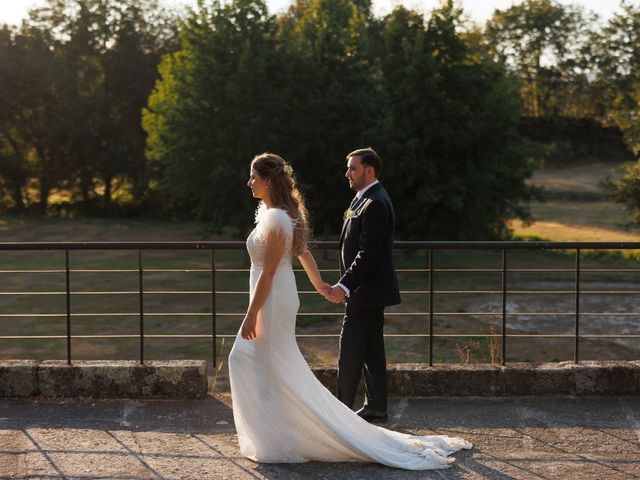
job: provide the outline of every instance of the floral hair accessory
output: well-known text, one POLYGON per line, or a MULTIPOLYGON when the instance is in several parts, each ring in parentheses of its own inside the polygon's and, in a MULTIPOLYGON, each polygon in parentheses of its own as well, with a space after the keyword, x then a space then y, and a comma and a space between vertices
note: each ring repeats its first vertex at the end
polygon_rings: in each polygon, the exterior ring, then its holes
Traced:
POLYGON ((293 169, 290 164, 287 163, 286 162, 282 168, 285 174, 289 175, 287 176, 292 176, 293 174, 293 169))

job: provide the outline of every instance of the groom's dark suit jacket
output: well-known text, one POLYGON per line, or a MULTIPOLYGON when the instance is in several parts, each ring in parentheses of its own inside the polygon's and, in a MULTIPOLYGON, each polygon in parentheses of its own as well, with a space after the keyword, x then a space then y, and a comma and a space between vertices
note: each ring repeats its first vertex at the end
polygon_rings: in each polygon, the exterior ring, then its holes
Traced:
POLYGON ((361 199, 350 208, 355 214, 345 217, 340 238, 340 270, 341 278, 338 282, 350 289, 350 295, 347 301, 351 307, 384 307, 400 303, 400 297, 393 259, 393 247, 395 220, 395 212, 389 196, 385 189, 378 183, 367 190, 361 199))

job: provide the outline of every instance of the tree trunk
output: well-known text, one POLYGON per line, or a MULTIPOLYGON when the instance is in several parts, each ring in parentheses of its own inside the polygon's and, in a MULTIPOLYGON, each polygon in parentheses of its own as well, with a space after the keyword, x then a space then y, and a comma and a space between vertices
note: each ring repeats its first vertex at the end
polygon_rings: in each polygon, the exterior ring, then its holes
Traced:
POLYGON ((46 214, 48 203, 48 199, 52 186, 51 178, 50 175, 53 174, 52 166, 54 163, 42 144, 37 143, 34 145, 40 162, 39 171, 40 175, 39 179, 40 189, 40 196, 37 209, 42 214, 46 214))
POLYGON ((112 195, 112 176, 109 175, 104 177, 105 188, 103 198, 103 209, 106 213, 111 205, 112 195))
POLYGON ((14 204, 14 208, 18 211, 23 211, 25 208, 24 200, 22 190, 22 185, 17 181, 12 181, 11 186, 12 196, 14 204))
POLYGON ((40 181, 40 196, 38 204, 38 211, 42 214, 46 214, 48 203, 48 199, 51 190, 51 186, 47 179, 41 178, 40 181))
POLYGON ((8 140, 13 149, 15 162, 16 162, 16 170, 9 180, 11 187, 11 194, 15 205, 15 209, 22 212, 25 208, 25 204, 22 190, 26 183, 26 178, 27 174, 21 166, 21 159, 23 159, 22 150, 17 140, 13 137, 5 132, 3 132, 3 136, 8 140))
POLYGON ((140 173, 133 176, 133 196, 135 200, 140 201, 144 196, 146 192, 148 185, 146 179, 146 174, 140 173))
POLYGON ((81 193, 82 201, 86 208, 90 201, 90 180, 83 174, 80 179, 80 189, 81 193))

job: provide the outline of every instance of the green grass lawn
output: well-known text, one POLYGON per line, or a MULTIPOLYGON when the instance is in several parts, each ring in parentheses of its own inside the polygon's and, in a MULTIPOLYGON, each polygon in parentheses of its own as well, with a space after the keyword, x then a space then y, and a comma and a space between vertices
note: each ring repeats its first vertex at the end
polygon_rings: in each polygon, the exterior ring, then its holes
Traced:
MULTIPOLYGON (((435 334, 464 334, 473 336, 434 338, 434 362, 490 362, 501 350, 500 341, 484 335, 502 332, 501 317, 472 314, 501 312, 501 294, 476 292, 501 289, 501 272, 436 271, 433 276, 435 291, 434 312, 451 314, 434 316, 435 334)), ((73 335, 138 334, 139 324, 137 251, 74 251, 70 253, 72 330, 73 335), (120 269, 128 272, 81 272, 90 269, 120 269), (104 313, 126 312, 126 316, 108 316, 104 313), (87 292, 122 292, 107 295, 87 292)), ((145 334, 210 334, 212 330, 210 272, 211 262, 209 251, 144 251, 145 334), (186 269, 190 272, 154 272, 151 270, 186 269), (159 293, 169 291, 206 293, 159 293), (189 316, 175 313, 201 314, 189 316)), ((72 219, 0 216, 0 241, 217 240, 235 238, 231 231, 219 236, 210 235, 205 223, 131 219, 72 219)), ((2 292, 52 292, 46 295, 0 295, 0 314, 27 314, 20 317, 0 317, 2 335, 66 335, 65 275, 61 273, 0 273, 2 292), (36 317, 35 313, 57 313, 61 317, 36 317)), ((627 217, 618 206, 607 201, 558 199, 532 207, 537 222, 530 226, 516 226, 516 234, 559 240, 615 240, 640 239, 640 233, 626 229, 627 217)), ((574 285, 574 272, 509 272, 508 290, 547 291, 540 295, 510 293, 509 312, 549 311, 547 319, 508 317, 507 333, 572 333, 574 317, 554 315, 554 311, 572 313, 572 293, 574 285)), ((427 271, 402 271, 428 267, 426 252, 395 252, 403 304, 388 309, 385 331, 389 334, 427 334, 429 330, 429 298, 423 292, 429 289, 427 271)), ((248 302, 248 257, 243 248, 237 251, 216 251, 216 330, 219 335, 235 335, 248 302)), ((323 312, 332 315, 298 316, 298 334, 339 334, 343 310, 312 293, 304 272, 296 272, 303 313, 323 312)), ((573 359, 573 339, 508 339, 506 361, 559 361, 573 359)), ((212 366, 210 338, 148 338, 145 345, 146 359, 203 358, 212 366)), ((136 359, 139 354, 139 339, 76 339, 72 343, 74 359, 136 359)), ((30 340, 0 340, 2 358, 66 359, 65 340, 30 340)), ((434 269, 500 269, 500 251, 434 251, 434 269)), ((64 252, 0 252, 0 270, 64 269, 64 252)), ((514 251, 508 254, 509 268, 574 268, 574 252, 514 251)), ((407 338, 389 337, 386 342, 389 363, 422 362, 428 360, 428 338, 416 336, 407 338)), ((638 341, 584 340, 581 349, 583 359, 637 358, 638 341)), ((585 272, 582 277, 583 290, 635 290, 638 272, 585 272)), ((333 363, 337 355, 337 337, 299 338, 302 352, 311 363, 333 363)), ((621 320, 604 316, 583 318, 582 333, 640 333, 632 317, 621 320)), ((634 294, 584 298, 583 312, 610 312, 633 311, 634 294)), ((587 252, 581 268, 638 269, 636 258, 619 255, 592 256, 587 252)), ((221 367, 216 388, 227 389, 226 360, 233 338, 218 339, 216 367, 221 367)), ((316 252, 327 281, 337 281, 336 252, 316 252)))
POLYGON ((519 221, 513 221, 512 226, 516 235, 523 238, 539 238, 560 241, 640 241, 640 226, 632 224, 632 218, 623 207, 607 198, 599 183, 606 175, 619 176, 618 172, 612 164, 596 163, 559 169, 553 168, 536 172, 531 182, 544 189, 548 198, 546 202, 532 204, 531 209, 535 222, 529 225, 524 225, 519 221))

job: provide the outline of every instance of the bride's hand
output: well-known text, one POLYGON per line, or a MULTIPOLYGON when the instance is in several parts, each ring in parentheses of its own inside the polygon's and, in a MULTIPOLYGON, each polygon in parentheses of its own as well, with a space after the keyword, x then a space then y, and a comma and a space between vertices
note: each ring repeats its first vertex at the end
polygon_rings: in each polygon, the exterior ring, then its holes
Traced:
POLYGON ((243 339, 248 340, 252 340, 256 338, 256 331, 257 315, 249 313, 247 313, 242 323, 241 330, 241 335, 243 339))
POLYGON ((326 298, 327 294, 329 293, 332 287, 331 285, 325 282, 321 282, 316 288, 316 291, 321 295, 326 298))

